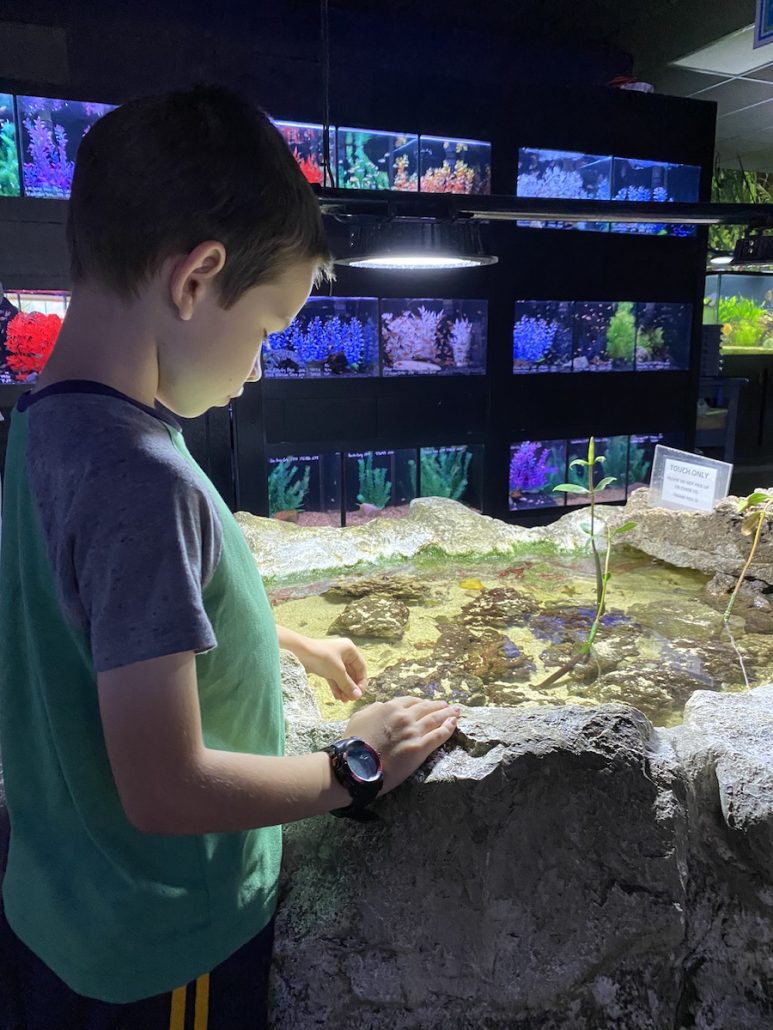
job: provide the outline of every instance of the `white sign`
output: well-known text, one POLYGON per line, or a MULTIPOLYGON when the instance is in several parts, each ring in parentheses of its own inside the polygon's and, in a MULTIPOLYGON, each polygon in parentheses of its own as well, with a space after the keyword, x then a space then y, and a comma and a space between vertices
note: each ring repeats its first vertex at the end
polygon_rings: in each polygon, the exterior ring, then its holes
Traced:
POLYGON ((658 445, 655 450, 655 457, 650 485, 650 505, 704 512, 711 512, 719 500, 727 495, 733 465, 690 453, 658 445))

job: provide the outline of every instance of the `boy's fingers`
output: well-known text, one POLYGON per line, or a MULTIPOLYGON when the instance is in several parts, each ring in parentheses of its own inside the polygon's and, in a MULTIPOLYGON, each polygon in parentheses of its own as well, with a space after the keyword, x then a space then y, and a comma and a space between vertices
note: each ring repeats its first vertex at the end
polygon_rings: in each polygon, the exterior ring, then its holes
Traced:
POLYGON ((445 707, 443 709, 429 713, 422 718, 417 723, 417 730, 424 735, 432 731, 450 720, 457 720, 459 715, 459 708, 445 707))

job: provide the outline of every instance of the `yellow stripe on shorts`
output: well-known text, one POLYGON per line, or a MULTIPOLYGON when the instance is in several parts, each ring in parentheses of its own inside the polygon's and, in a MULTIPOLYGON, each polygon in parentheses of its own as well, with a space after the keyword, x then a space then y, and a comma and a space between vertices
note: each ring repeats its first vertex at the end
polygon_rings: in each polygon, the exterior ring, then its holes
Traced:
POLYGON ((199 976, 196 981, 195 1006, 194 1030, 207 1030, 208 1026, 209 994, 209 973, 199 976))
POLYGON ((184 1030, 186 1001, 186 986, 176 988, 172 993, 171 1000, 169 1030, 184 1030))

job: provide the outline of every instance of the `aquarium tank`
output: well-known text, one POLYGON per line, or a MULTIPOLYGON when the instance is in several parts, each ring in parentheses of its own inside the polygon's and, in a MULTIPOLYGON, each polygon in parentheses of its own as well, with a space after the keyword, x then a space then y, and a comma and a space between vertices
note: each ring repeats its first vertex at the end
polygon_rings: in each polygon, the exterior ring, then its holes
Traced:
POLYGON ((515 319, 513 333, 513 373, 572 372, 573 322, 573 304, 569 301, 538 301, 518 300, 515 305, 515 319))
POLYGON ((573 372, 631 371, 634 367, 636 335, 635 303, 631 302, 588 301, 574 303, 574 316, 573 372))
MULTIPOLYGON (((624 501, 627 494, 629 437, 625 435, 595 438, 595 454, 604 458, 603 462, 596 463, 593 467, 593 482, 596 487, 602 479, 613 476, 615 481, 601 491, 597 496, 597 501, 607 503, 624 501)), ((587 458, 589 438, 570 439, 568 449, 568 468, 566 482, 586 489, 588 484, 587 469, 583 466, 572 466, 573 461, 587 458)), ((567 505, 586 505, 590 502, 587 494, 567 493, 567 505)))
MULTIPOLYGON (((612 161, 611 156, 594 155, 571 151, 551 150, 523 147, 519 149, 516 196, 523 197, 558 198, 585 200, 610 200, 612 161)), ((519 221, 519 225, 541 228, 590 229, 601 231, 608 229, 608 223, 589 222, 539 221, 519 221)))
POLYGON ((383 190, 418 191, 418 135, 374 130, 338 127, 336 133, 337 165, 337 180, 339 188, 383 190))
POLYGON ((478 511, 481 511, 481 494, 483 447, 479 445, 464 446, 421 447, 419 455, 418 497, 440 497, 458 501, 478 511))
POLYGON ((721 347, 723 353, 734 354, 770 353, 773 349, 773 276, 755 273, 721 273, 706 277, 706 291, 704 299, 704 322, 721 325, 721 347))
POLYGON ((77 149, 83 137, 98 119, 113 109, 113 105, 29 96, 18 96, 17 100, 21 139, 23 186, 25 196, 64 199, 69 198, 77 149))
POLYGON ((264 375, 268 377, 295 378, 301 377, 376 376, 379 370, 378 323, 378 302, 375 297, 310 297, 290 326, 284 331, 269 335, 264 345, 263 356, 264 375))
POLYGON ((403 517, 408 514, 410 503, 416 496, 416 448, 407 448, 398 450, 373 450, 346 453, 345 470, 346 525, 359 525, 378 517, 403 517))
POLYGON ((692 319, 692 305, 679 303, 640 302, 636 306, 636 339, 635 366, 637 371, 687 370, 689 366, 692 319))
POLYGON ((5 93, 0 93, 0 196, 20 196, 19 160, 13 95, 5 93))
POLYGON ((341 526, 341 453, 332 452, 324 454, 290 455, 268 458, 268 492, 270 517, 306 526, 341 526))
POLYGON ((554 492, 554 487, 566 481, 567 441, 557 440, 527 441, 511 445, 510 452, 508 494, 510 511, 525 511, 549 507, 563 507, 566 502, 566 494, 554 492))
POLYGON ((274 124, 284 138, 308 182, 321 185, 334 185, 336 153, 335 142, 335 129, 330 127, 330 174, 327 183, 323 183, 324 152, 324 127, 318 124, 287 121, 275 121, 274 124))
POLYGON ((465 194, 491 194, 491 144, 483 141, 427 136, 421 135, 419 141, 419 155, 420 173, 419 188, 421 192, 465 194))
MULTIPOLYGON (((612 199, 620 201, 653 202, 694 202, 699 199, 700 167, 639 159, 615 157, 613 162, 612 179, 612 199)), ((661 223, 612 223, 612 232, 686 236, 694 234, 694 227, 661 223)))
POLYGON ((487 301, 478 300, 406 298, 402 299, 382 299, 381 304, 381 331, 382 371, 384 375, 432 374, 437 375, 486 374, 487 301))
POLYGON ((7 319, 0 323, 5 329, 4 337, 0 334, 0 385, 35 382, 52 350, 64 317, 69 300, 69 294, 60 292, 38 291, 23 291, 10 289, 5 291, 3 306, 7 319))

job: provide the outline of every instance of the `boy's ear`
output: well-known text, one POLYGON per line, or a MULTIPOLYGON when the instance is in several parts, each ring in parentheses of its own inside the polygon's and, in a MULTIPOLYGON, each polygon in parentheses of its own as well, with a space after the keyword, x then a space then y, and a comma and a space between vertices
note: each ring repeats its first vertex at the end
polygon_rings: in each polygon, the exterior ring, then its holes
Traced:
POLYGON ((203 294, 205 288, 223 269, 226 257, 225 245, 218 241, 207 241, 200 244, 187 254, 177 259, 171 268, 170 293, 172 302, 177 309, 180 318, 187 321, 192 317, 196 304, 203 294))

